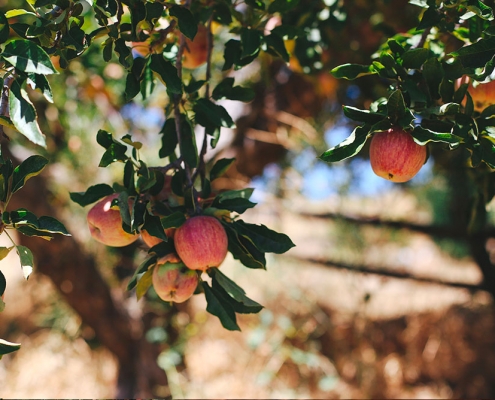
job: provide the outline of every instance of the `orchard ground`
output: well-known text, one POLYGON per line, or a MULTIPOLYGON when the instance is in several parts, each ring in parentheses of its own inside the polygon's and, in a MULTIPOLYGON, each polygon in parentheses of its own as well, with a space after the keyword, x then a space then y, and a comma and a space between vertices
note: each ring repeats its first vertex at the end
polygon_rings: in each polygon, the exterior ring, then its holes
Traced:
MULTIPOLYGON (((370 227, 360 229, 370 244, 360 248, 356 227, 302 217, 292 211, 338 212, 428 223, 432 215, 419 207, 415 197, 396 191, 390 191, 383 195, 365 199, 348 198, 344 208, 342 198, 332 196, 319 202, 292 197, 290 201, 271 198, 245 216, 247 221, 263 224, 287 233, 298 246, 285 256, 270 256, 268 271, 250 271, 229 257, 221 268, 224 273, 238 282, 251 297, 266 307, 260 314, 240 317, 241 333, 225 331, 216 318, 206 313, 204 296, 194 296, 177 316, 177 323, 184 326, 187 339, 184 349, 185 369, 174 367, 175 349, 163 354, 160 362, 169 376, 171 393, 174 398, 350 398, 375 397, 444 398, 489 396, 488 388, 495 375, 495 348, 490 333, 495 327, 493 306, 488 295, 483 292, 470 293, 464 289, 337 270, 299 261, 295 257, 320 257, 357 264, 366 263, 387 270, 409 272, 419 276, 475 284, 482 278, 471 259, 454 259, 443 253, 433 241, 425 235, 393 233, 370 227)), ((0 316, 2 334, 6 339, 23 341, 22 351, 4 357, 0 366, 3 397, 99 397, 112 397, 116 375, 116 365, 111 355, 102 348, 91 350, 84 338, 91 344, 92 333, 81 327, 80 320, 60 299, 47 279, 35 273, 27 283, 10 267, 5 301, 17 307, 8 307, 0 316)), ((140 302, 130 306, 139 313, 140 302)))

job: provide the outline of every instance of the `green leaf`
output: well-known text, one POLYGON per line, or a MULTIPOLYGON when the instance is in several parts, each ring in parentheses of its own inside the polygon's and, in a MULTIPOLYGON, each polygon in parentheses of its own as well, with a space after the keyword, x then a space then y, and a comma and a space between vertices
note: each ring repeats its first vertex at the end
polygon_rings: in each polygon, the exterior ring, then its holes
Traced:
POLYGON ((125 101, 128 102, 131 100, 140 93, 140 84, 139 79, 135 77, 135 76, 131 71, 127 74, 124 93, 125 101))
POLYGON ((224 107, 220 106, 205 98, 200 98, 193 107, 193 111, 195 112, 195 119, 197 123, 209 129, 215 129, 218 127, 222 127, 233 128, 235 125, 232 119, 224 107))
POLYGON ((123 67, 127 69, 131 67, 132 65, 132 54, 131 50, 126 44, 125 40, 122 38, 118 38, 114 43, 115 47, 115 51, 118 55, 119 57, 118 58, 119 62, 123 67))
POLYGON ((144 224, 141 229, 144 230, 150 235, 158 238, 164 241, 168 241, 168 237, 167 237, 161 224, 160 217, 145 213, 144 224))
POLYGON ((152 285, 152 281, 153 269, 151 268, 146 271, 141 277, 137 283, 136 288, 136 294, 137 300, 140 300, 146 293, 151 286, 152 285))
POLYGON ((145 259, 136 270, 133 276, 129 282, 126 289, 128 290, 132 290, 136 286, 138 278, 139 275, 144 273, 149 270, 150 267, 156 264, 157 260, 157 256, 155 255, 151 255, 151 256, 145 259))
POLYGON ((159 151, 159 157, 164 158, 168 157, 174 153, 177 146, 178 142, 176 127, 174 118, 168 118, 165 122, 160 132, 162 135, 161 141, 162 145, 159 151))
POLYGON ((49 216, 41 216, 38 220, 38 228, 40 231, 52 233, 61 234, 65 236, 72 236, 61 222, 54 218, 49 216))
POLYGON ((12 193, 16 192, 24 186, 27 180, 39 174, 45 167, 48 163, 48 159, 38 155, 34 155, 29 157, 14 169, 13 174, 12 189, 12 193))
MULTIPOLYGON (((3 273, 0 270, 0 295, 1 297, 4 293, 6 288, 6 279, 3 273)), ((2 247, 1 249, 0 247, 1 253, 4 256, 0 259, 6 258, 5 257, 9 252, 12 247, 10 248, 6 248, 2 247), (9 249, 8 250, 8 251, 5 250, 9 249)))
POLYGON ((33 255, 29 248, 19 245, 15 247, 20 259, 21 267, 23 271, 24 278, 27 280, 32 272, 34 267, 34 260, 33 255))
POLYGON ((276 33, 272 32, 271 34, 264 37, 264 40, 267 45, 269 49, 271 49, 277 53, 285 62, 289 62, 290 56, 285 46, 285 42, 284 42, 283 38, 276 33))
POLYGON ((3 339, 0 339, 0 357, 6 354, 7 354, 11 353, 20 349, 21 345, 22 344, 17 343, 9 342, 3 339))
POLYGON ((114 193, 114 189, 110 186, 106 184, 98 184, 88 188, 86 192, 70 192, 70 197, 72 201, 84 207, 85 206, 93 203, 109 195, 114 193))
POLYGON ((238 86, 234 86, 234 78, 226 78, 218 84, 215 88, 212 93, 212 97, 216 100, 224 99, 237 100, 245 102, 248 102, 253 100, 255 93, 251 88, 245 88, 238 86))
POLYGON ((363 125, 355 128, 351 135, 341 143, 328 150, 322 154, 319 158, 326 162, 337 162, 351 157, 355 155, 363 148, 369 135, 370 129, 370 125, 363 125))
POLYGON ((17 70, 29 73, 34 73, 46 75, 51 74, 57 74, 58 72, 53 65, 47 53, 39 46, 29 40, 17 39, 18 40, 13 40, 6 45, 4 50, 1 54, 1 57, 12 64, 17 70))
POLYGON ((191 124, 186 115, 181 114, 181 124, 180 128, 181 132, 181 140, 179 144, 180 148, 180 153, 184 160, 186 164, 193 168, 195 168, 198 164, 199 159, 195 133, 191 124))
POLYGON ((165 217, 160 217, 161 225, 163 229, 176 228, 180 227, 184 222, 185 224, 186 219, 183 213, 178 211, 170 215, 165 217))
POLYGON ((291 10, 299 4, 299 0, 274 0, 269 6, 268 8, 268 12, 271 13, 284 13, 291 10))
POLYGON ((423 68, 423 74, 426 81, 428 85, 432 98, 436 99, 440 98, 439 91, 440 87, 444 74, 443 68, 439 61, 435 58, 430 58, 424 63, 423 68))
POLYGON ((257 204, 250 201, 249 199, 254 189, 244 189, 242 190, 233 190, 224 192, 218 195, 213 201, 212 206, 217 208, 234 212, 241 214, 250 208, 252 208, 257 204))
POLYGON ((246 28, 242 28, 240 36, 241 40, 241 59, 246 57, 253 56, 259 53, 261 45, 261 33, 257 30, 246 28))
POLYGON ((450 133, 442 132, 435 132, 431 130, 424 128, 420 126, 416 126, 411 134, 416 142, 421 145, 425 145, 430 142, 441 142, 451 144, 453 145, 458 144, 463 140, 461 138, 450 133))
POLYGON ((198 27, 198 23, 191 12, 185 7, 174 5, 169 10, 170 16, 177 18, 178 22, 179 30, 187 37, 192 40, 193 40, 197 32, 198 27))
POLYGON ((454 57, 461 62, 464 67, 478 68, 483 67, 486 63, 492 59, 495 53, 495 37, 490 37, 488 38, 479 40, 479 41, 473 44, 463 47, 456 51, 449 54, 454 57))
POLYGON ((265 9, 265 5, 263 0, 245 0, 245 3, 250 6, 254 8, 259 10, 263 10, 265 9))
POLYGON ((0 44, 4 43, 8 40, 10 31, 9 26, 8 20, 6 16, 3 12, 0 11, 0 44))
POLYGON ((207 303, 207 307, 206 310, 213 315, 217 316, 219 318, 222 325, 225 328, 232 331, 236 330, 240 331, 239 325, 237 325, 235 312, 231 306, 228 303, 222 302, 221 298, 215 290, 209 286, 207 282, 202 282, 203 290, 204 290, 207 303))
MULTIPOLYGON (((10 252, 14 247, 15 246, 10 246, 12 247, 0 247, 0 260, 3 260, 10 252)), ((1 282, 0 283, 0 297, 3 293, 3 291, 1 289, 1 282)), ((1 277, 0 276, 0 281, 1 281, 1 277)), ((5 290, 5 287, 4 288, 5 290)))
POLYGON ((388 115, 391 120, 396 121, 405 116, 407 112, 405 102, 401 90, 398 89, 392 92, 388 99, 387 104, 387 111, 388 115))
POLYGON ((126 154, 127 150, 127 146, 113 138, 111 134, 103 130, 100 130, 97 135, 97 142, 101 145, 107 149, 102 156, 101 161, 100 159, 99 167, 106 167, 111 164, 118 161, 124 162, 129 158, 126 154))
POLYGON ((338 78, 342 78, 350 80, 353 80, 359 77, 376 73, 376 71, 371 65, 349 64, 344 64, 334 68, 330 71, 334 77, 338 78))
POLYGON ((431 50, 424 48, 416 48, 408 50, 401 55, 403 61, 401 65, 405 68, 416 69, 420 69, 422 65, 426 62, 427 59, 433 56, 433 52, 431 50))
POLYGON ((273 231, 263 225, 258 225, 247 223, 241 220, 236 220, 231 223, 238 234, 249 238, 258 249, 263 252, 269 252, 279 254, 285 253, 287 251, 295 245, 287 235, 273 231))
POLYGON ((228 251, 232 254, 234 258, 240 261, 246 267, 254 269, 266 269, 266 261, 263 253, 255 247, 251 241, 241 236, 233 229, 231 225, 222 221, 222 224, 226 231, 228 238, 228 251))
POLYGON ((369 124, 374 124, 386 118, 386 114, 378 113, 371 112, 367 110, 363 110, 353 107, 348 106, 344 106, 343 109, 345 116, 352 120, 362 122, 369 124))
POLYGON ((10 117, 12 122, 18 131, 34 143, 46 148, 45 137, 41 131, 37 121, 37 115, 34 107, 29 99, 26 91, 21 86, 19 82, 16 79, 11 86, 9 94, 9 103, 10 117))
POLYGON ((212 282, 213 286, 218 285, 226 291, 231 297, 251 311, 249 312, 255 313, 259 312, 263 307, 258 303, 247 297, 244 290, 240 287, 233 281, 225 275, 218 269, 213 268, 210 269, 212 277, 212 282))
POLYGON ((48 102, 53 103, 53 96, 51 88, 49 83, 47 79, 44 75, 29 73, 27 76, 27 82, 30 87, 34 90, 39 90, 43 96, 48 102))
POLYGON ((161 79, 165 83, 168 92, 175 94, 182 94, 182 83, 178 75, 176 67, 169 61, 164 58, 163 55, 153 54, 151 57, 151 61, 150 65, 151 69, 159 75, 161 79))
POLYGON ((226 71, 230 69, 239 61, 241 53, 241 41, 234 39, 230 39, 225 45, 224 53, 224 57, 225 61, 223 66, 222 71, 226 71))
POLYGON ((212 181, 223 175, 235 161, 235 158, 224 158, 217 161, 216 161, 212 168, 210 172, 210 181, 212 181))

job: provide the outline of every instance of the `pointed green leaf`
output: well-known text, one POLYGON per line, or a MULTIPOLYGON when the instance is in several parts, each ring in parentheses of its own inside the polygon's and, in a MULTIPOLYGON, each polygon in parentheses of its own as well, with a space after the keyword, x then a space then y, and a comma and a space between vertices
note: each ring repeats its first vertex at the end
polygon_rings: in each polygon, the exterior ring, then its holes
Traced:
POLYGON ((186 219, 183 213, 178 211, 168 216, 160 218, 161 224, 163 228, 163 229, 176 228, 180 227, 183 223, 185 223, 186 219))
POLYGON ((235 312, 231 306, 227 303, 221 301, 221 299, 214 289, 213 289, 205 282, 201 282, 204 290, 207 303, 207 307, 206 310, 213 315, 217 316, 219 318, 222 325, 225 328, 232 331, 236 330, 240 331, 239 325, 237 325, 235 312))
POLYGON ((416 126, 411 134, 416 142, 421 145, 424 145, 430 142, 441 142, 450 144, 455 145, 461 143, 462 139, 459 137, 450 133, 442 132, 435 132, 431 130, 424 128, 420 126, 416 126))
POLYGON ((369 135, 370 127, 365 125, 355 128, 351 135, 346 139, 344 141, 323 153, 319 158, 326 162, 337 162, 351 157, 357 154, 364 146, 369 135))
POLYGON ((348 106, 344 106, 343 109, 345 116, 352 120, 362 122, 369 124, 373 124, 378 122, 383 119, 387 116, 384 114, 371 112, 367 110, 363 110, 353 107, 348 106))
POLYGON ((22 344, 9 342, 3 339, 0 339, 0 357, 6 354, 7 354, 11 353, 20 349, 21 345, 22 344))
POLYGON ((10 117, 12 122, 18 131, 34 143, 46 148, 45 138, 40 129, 37 120, 37 115, 34 107, 29 99, 25 90, 21 86, 19 82, 16 79, 11 86, 9 94, 9 103, 10 117))
POLYGON ((153 54, 151 57, 151 61, 150 65, 151 69, 159 75, 161 79, 165 84, 168 92, 175 94, 182 94, 182 83, 178 75, 177 69, 171 62, 167 60, 160 54, 153 54))
POLYGON ((9 26, 8 20, 6 16, 3 12, 0 11, 0 44, 4 43, 8 40, 10 31, 9 26))
POLYGON ((54 218, 49 216, 41 216, 38 220, 39 225, 38 229, 41 231, 52 233, 60 234, 66 236, 72 236, 61 222, 54 218))
MULTIPOLYGON (((10 252, 14 246, 10 246, 12 247, 0 247, 0 260, 3 260, 10 252)), ((0 297, 3 293, 0 289, 0 297)))
MULTIPOLYGON (((4 293, 6 288, 6 279, 3 273, 0 270, 0 296, 3 296, 4 293)), ((2 259, 6 257, 12 247, 10 248, 9 248, 2 247, 0 252, 4 254, 2 258, 2 259)))
POLYGON ((13 174, 12 189, 12 193, 14 193, 23 187, 28 179, 37 175, 43 170, 48 163, 48 159, 38 155, 34 155, 29 157, 14 169, 13 174))
POLYGON ((146 231, 150 235, 158 238, 164 241, 168 241, 168 238, 165 233, 160 220, 160 217, 156 216, 146 213, 145 216, 145 221, 143 227, 142 225, 142 230, 146 231))
POLYGON ((157 256, 155 255, 151 255, 150 257, 146 258, 136 270, 133 276, 129 282, 126 289, 128 290, 132 290, 136 286, 138 278, 139 275, 145 273, 152 266, 157 263, 157 256))
POLYGON ((137 283, 136 290, 136 294, 137 300, 140 300, 146 293, 151 286, 152 284, 152 280, 153 268, 150 268, 143 274, 137 283))
POLYGON ((241 236, 234 230, 230 224, 222 222, 228 237, 228 249, 235 259, 239 260, 246 267, 254 269, 265 269, 266 265, 266 260, 263 252, 257 249, 251 241, 246 238, 241 236))
POLYGON ((258 53, 260 49, 261 45, 261 39, 262 35, 258 30, 246 28, 242 28, 240 36, 241 38, 241 47, 242 49, 241 54, 241 58, 252 56, 258 53))
POLYGON ((247 223, 241 220, 236 220, 231 223, 234 229, 236 230, 238 234, 249 238, 258 249, 263 252, 269 252, 279 254, 285 253, 287 251, 295 245, 287 235, 276 232, 263 225, 258 225, 247 223))
POLYGON ((34 90, 39 90, 43 96, 48 102, 53 103, 53 96, 51 88, 47 78, 43 75, 38 74, 30 73, 27 78, 27 82, 30 87, 34 90))
POLYGON ((493 58, 495 51, 495 37, 490 37, 485 39, 481 39, 477 42, 471 45, 465 46, 454 52, 450 54, 461 62, 464 67, 478 68, 482 67, 489 61, 493 58))
POLYGON ((353 80, 359 77, 376 73, 375 69, 371 65, 349 64, 344 64, 334 68, 330 71, 334 77, 338 78, 342 78, 350 80, 353 80))
POLYGON ((431 50, 424 48, 415 48, 407 51, 403 53, 401 57, 403 61, 402 65, 404 68, 419 69, 426 61, 429 57, 433 56, 433 52, 431 50))
POLYGON ((210 172, 210 181, 212 181, 221 176, 226 172, 235 161, 235 158, 222 158, 224 159, 219 159, 213 166, 210 172))
POLYGON ((198 23, 192 13, 185 7, 174 5, 169 10, 170 16, 177 18, 178 22, 179 30, 187 37, 192 40, 193 40, 197 32, 198 27, 198 23))
POLYGON ((71 200, 76 203, 83 207, 87 205, 91 204, 109 195, 114 193, 114 189, 110 186, 106 184, 98 184, 88 188, 86 192, 71 192, 70 195, 71 200))
POLYGON ((179 144, 180 148, 180 153, 184 160, 187 165, 193 168, 197 166, 199 160, 198 151, 196 143, 196 138, 194 130, 190 122, 187 117, 183 114, 181 114, 181 124, 180 128, 181 132, 181 140, 179 144))
POLYGON ((193 107, 193 111, 195 112, 195 119, 197 123, 205 127, 214 129, 218 127, 222 127, 233 128, 235 125, 232 119, 224 107, 214 103, 208 99, 204 98, 200 98, 193 107))
POLYGON ((162 146, 159 151, 160 158, 164 158, 168 157, 173 154, 177 146, 178 142, 177 133, 175 123, 175 118, 168 118, 165 122, 160 132, 163 135, 161 140, 162 146))
POLYGON ((58 73, 51 61, 47 53, 39 46, 29 40, 17 39, 18 40, 13 40, 6 45, 4 50, 1 54, 1 57, 12 64, 17 70, 29 73, 34 73, 46 75, 58 73))
POLYGON ((254 313, 261 311, 263 307, 258 303, 251 299, 247 297, 244 290, 240 287, 233 281, 225 275, 218 269, 211 269, 212 281, 213 285, 217 284, 221 286, 230 296, 238 302, 243 304, 247 308, 251 309, 254 313))
POLYGON ((34 267, 34 258, 32 253, 29 248, 19 245, 15 247, 17 248, 16 249, 20 259, 21 267, 23 271, 24 278, 27 280, 32 272, 34 267))

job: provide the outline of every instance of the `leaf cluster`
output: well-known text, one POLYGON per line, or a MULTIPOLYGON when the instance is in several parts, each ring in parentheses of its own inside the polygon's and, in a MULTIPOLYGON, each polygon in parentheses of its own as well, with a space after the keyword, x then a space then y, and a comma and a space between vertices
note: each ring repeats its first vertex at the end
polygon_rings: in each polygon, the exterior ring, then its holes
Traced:
POLYGON ((492 138, 494 107, 490 105, 483 110, 475 110, 472 98, 468 90, 468 81, 488 81, 495 68, 495 47, 490 26, 493 19, 493 9, 479 1, 459 1, 450 6, 432 1, 411 1, 411 3, 426 8, 417 27, 409 32, 393 36, 376 52, 370 65, 344 64, 333 69, 332 73, 336 78, 355 79, 365 75, 376 75, 389 85, 389 95, 374 102, 367 111, 344 105, 344 114, 358 125, 346 140, 323 153, 319 158, 328 162, 337 162, 356 155, 375 132, 387 130, 394 126, 409 131, 418 144, 425 145, 431 142, 443 143, 449 149, 465 148, 471 153, 471 164, 474 168, 483 162, 491 168, 495 167, 493 155, 495 150, 492 138), (446 34, 461 40, 459 49, 446 52, 446 34))

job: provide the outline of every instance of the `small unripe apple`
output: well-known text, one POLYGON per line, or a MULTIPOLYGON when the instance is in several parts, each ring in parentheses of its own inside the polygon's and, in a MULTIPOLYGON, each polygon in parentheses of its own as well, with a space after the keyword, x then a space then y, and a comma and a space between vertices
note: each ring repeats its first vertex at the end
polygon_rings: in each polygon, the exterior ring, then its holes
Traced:
POLYGON ((153 286, 158 296, 165 301, 171 301, 181 303, 190 298, 195 292, 199 280, 196 272, 188 268, 179 260, 177 256, 173 257, 169 257, 165 256, 165 258, 160 259, 154 268, 152 276, 152 280, 153 286))
POLYGON ((203 25, 199 25, 196 35, 192 41, 188 38, 186 38, 186 46, 184 50, 182 64, 184 68, 190 69, 194 69, 205 63, 207 61, 208 51, 208 43, 207 38, 209 33, 207 28, 203 25))
POLYGON ((227 254, 228 250, 228 238, 225 230, 219 220, 214 217, 202 215, 189 218, 184 224, 177 228, 174 239, 175 246, 177 253, 186 266, 191 269, 205 271, 209 268, 220 266, 227 254))
POLYGON ((119 193, 114 193, 104 198, 94 205, 88 213, 87 218, 89 229, 91 234, 94 239, 108 246, 117 247, 125 246, 131 244, 139 238, 139 234, 132 234, 125 232, 122 228, 122 221, 119 210, 111 208, 112 201, 118 197, 119 193))
POLYGON ((385 179, 395 182, 405 182, 413 178, 425 163, 427 154, 426 147, 416 143, 411 135, 400 128, 393 128, 386 131, 375 133, 372 138, 370 146, 370 161, 373 171, 379 176, 385 179))
MULTIPOLYGON (((145 230, 141 230, 141 235, 142 239, 147 246, 151 248, 152 247, 158 244, 163 242, 163 240, 157 237, 151 235, 145 230)), ((175 234, 175 228, 170 228, 164 230, 165 235, 169 238, 173 238, 175 234)))

